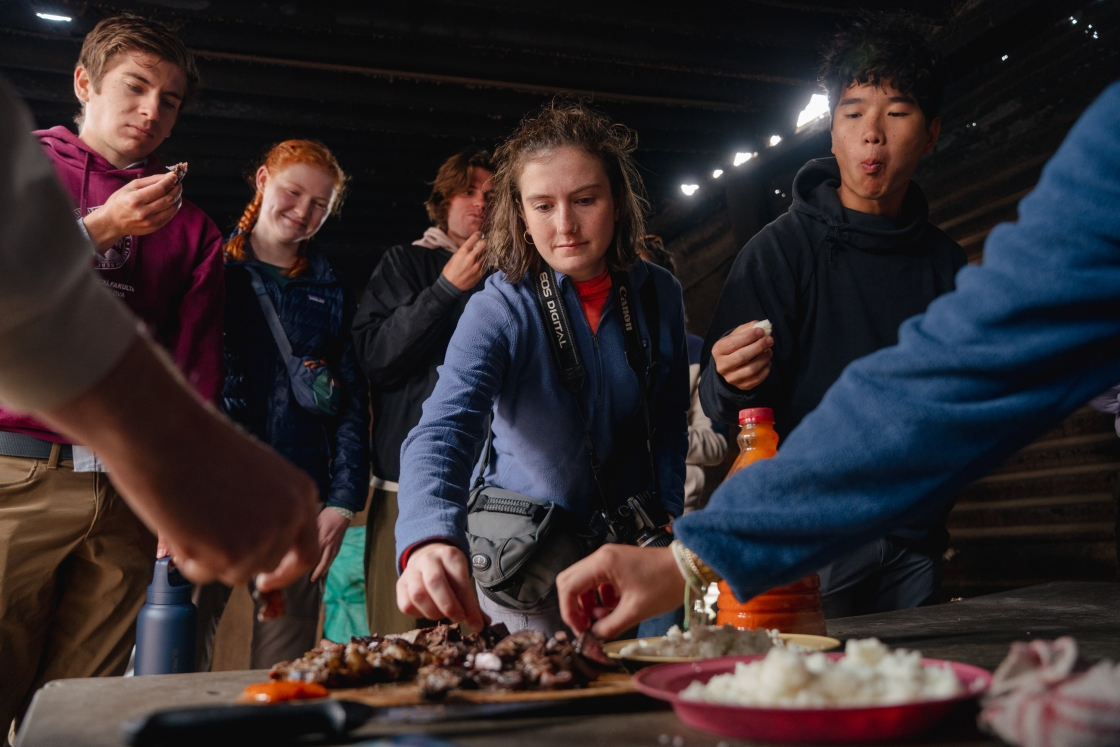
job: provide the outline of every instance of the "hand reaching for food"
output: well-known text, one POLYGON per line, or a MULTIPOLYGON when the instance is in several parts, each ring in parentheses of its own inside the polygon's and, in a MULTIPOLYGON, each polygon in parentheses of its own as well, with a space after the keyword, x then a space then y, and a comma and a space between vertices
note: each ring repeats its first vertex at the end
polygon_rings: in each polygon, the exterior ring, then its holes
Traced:
POLYGON ((100 251, 106 250, 127 235, 142 236, 151 234, 163 227, 177 214, 182 202, 182 188, 180 181, 185 172, 185 167, 182 172, 174 171, 133 180, 109 196, 105 203, 83 218, 83 222, 90 237, 100 251))

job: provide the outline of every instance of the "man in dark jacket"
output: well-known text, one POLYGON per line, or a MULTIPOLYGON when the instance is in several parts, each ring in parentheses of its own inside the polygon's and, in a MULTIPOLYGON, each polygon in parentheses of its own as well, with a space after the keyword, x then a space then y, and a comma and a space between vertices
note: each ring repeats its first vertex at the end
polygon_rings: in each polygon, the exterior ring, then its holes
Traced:
POLYGON ((426 207, 433 224, 418 241, 391 248, 379 263, 364 292, 353 326, 356 348, 363 369, 370 380, 374 417, 372 449, 373 493, 366 536, 366 603, 370 630, 377 633, 402 632, 414 627, 414 621, 398 612, 395 595, 396 575, 394 527, 397 515, 397 489, 401 445, 411 429, 419 422, 423 403, 433 391, 449 340, 469 297, 483 286, 485 240, 481 238, 493 169, 489 153, 470 148, 449 158, 439 169, 426 207))
MULTIPOLYGON (((908 17, 867 15, 836 37, 826 55, 820 76, 832 106, 832 158, 809 161, 794 178, 792 209, 759 232, 743 249, 734 264, 710 327, 703 358, 712 357, 700 384, 703 409, 715 420, 735 424, 740 408, 773 407, 778 435, 786 436, 818 403, 849 362, 896 343, 900 322, 923 311, 934 298, 953 289, 955 273, 967 262, 963 249, 928 221, 928 204, 922 191, 911 179, 923 155, 933 150, 941 126, 937 114, 942 88, 937 55, 908 17), (773 331, 755 324, 768 319, 773 331)), ((826 616, 836 617, 910 607, 936 602, 940 585, 941 557, 949 537, 943 527, 947 508, 866 546, 820 571, 826 616)))

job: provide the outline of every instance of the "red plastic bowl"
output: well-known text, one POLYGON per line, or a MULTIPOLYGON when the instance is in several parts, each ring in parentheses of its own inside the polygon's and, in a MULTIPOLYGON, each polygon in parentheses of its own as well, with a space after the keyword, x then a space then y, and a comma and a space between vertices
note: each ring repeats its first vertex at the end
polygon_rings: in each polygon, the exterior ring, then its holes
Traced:
MULTIPOLYGON (((986 670, 971 665, 924 658, 922 664, 948 666, 953 669, 964 687, 966 693, 954 698, 886 706, 816 709, 737 706, 682 700, 677 694, 695 680, 706 682, 713 676, 733 672, 737 663, 760 660, 764 655, 731 657, 683 663, 658 665, 641 670, 633 677, 637 688, 646 695, 670 702, 679 718, 687 724, 702 730, 737 738, 789 742, 814 741, 849 742, 892 739, 916 735, 938 724, 961 703, 975 698, 989 687, 992 675, 986 670)), ((825 654, 835 661, 843 654, 825 654)))

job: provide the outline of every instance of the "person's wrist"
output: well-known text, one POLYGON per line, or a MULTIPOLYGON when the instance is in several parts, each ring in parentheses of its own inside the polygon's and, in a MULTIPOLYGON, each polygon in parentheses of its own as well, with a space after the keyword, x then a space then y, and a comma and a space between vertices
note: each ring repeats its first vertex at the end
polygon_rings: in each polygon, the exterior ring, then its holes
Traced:
POLYGON ((721 580, 720 576, 692 551, 687 548, 680 540, 674 540, 670 546, 677 567, 685 581, 694 587, 700 589, 707 589, 711 584, 721 580))
POLYGON ((118 230, 106 207, 101 207, 88 214, 81 219, 91 240, 99 251, 106 249, 116 243, 125 235, 118 230))
POLYGON ((326 508, 336 513, 348 522, 352 521, 357 512, 340 506, 332 505, 328 505, 326 508))
POLYGON ((417 555, 423 556, 436 551, 442 546, 448 546, 459 549, 457 545, 449 539, 439 538, 434 538, 419 543, 406 549, 402 558, 402 571, 407 569, 410 563, 415 559, 417 555))
POLYGON ((437 279, 435 286, 436 290, 441 291, 449 302, 453 302, 459 299, 467 290, 460 287, 450 278, 445 273, 441 273, 437 279))

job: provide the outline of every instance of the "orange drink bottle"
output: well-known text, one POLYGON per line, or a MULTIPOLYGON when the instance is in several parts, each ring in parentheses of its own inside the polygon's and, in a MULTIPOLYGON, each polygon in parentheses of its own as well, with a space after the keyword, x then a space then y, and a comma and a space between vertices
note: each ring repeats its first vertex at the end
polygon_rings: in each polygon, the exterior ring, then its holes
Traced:
MULTIPOLYGON (((738 628, 757 628, 776 629, 783 633, 826 635, 826 630, 819 589, 819 576, 812 574, 792 584, 771 590, 744 602, 738 601, 726 581, 719 581, 717 625, 730 624, 738 628)), ((776 456, 779 437, 773 428, 774 422, 773 410, 769 408, 750 408, 739 411, 739 420, 741 430, 738 439, 740 452, 727 477, 759 460, 776 456)))

